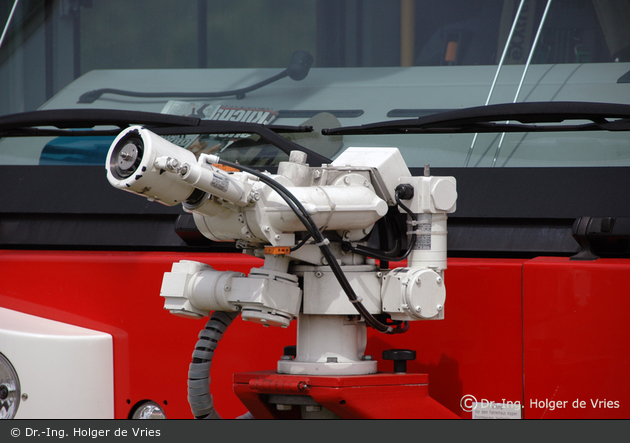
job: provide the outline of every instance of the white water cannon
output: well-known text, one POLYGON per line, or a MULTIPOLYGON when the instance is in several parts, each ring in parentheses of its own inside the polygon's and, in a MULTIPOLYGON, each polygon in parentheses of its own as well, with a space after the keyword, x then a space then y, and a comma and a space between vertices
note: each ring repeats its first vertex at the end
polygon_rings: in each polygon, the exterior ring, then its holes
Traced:
MULTIPOLYGON (((444 318, 447 214, 455 211, 457 195, 454 177, 412 176, 397 148, 348 148, 331 163, 314 168, 306 164, 306 155, 299 151, 292 151, 289 161, 280 163, 277 174, 259 173, 250 169, 225 171, 218 156, 202 154, 198 157, 142 127, 131 127, 119 134, 109 150, 106 167, 108 179, 113 186, 170 206, 182 204, 184 210, 192 214, 198 230, 210 240, 235 242, 245 253, 264 258, 264 266, 251 270, 248 276, 237 272, 215 270, 203 263, 187 261, 176 262, 164 278, 161 292, 167 310, 177 315, 200 318, 214 311, 239 312, 243 319, 269 326, 287 327, 294 318, 299 320, 296 358, 278 361, 278 372, 300 374, 368 374, 376 372, 376 362, 365 356, 366 325, 383 324, 374 319, 386 317, 396 323, 444 318), (384 218, 402 220, 403 229, 394 230, 399 244, 407 247, 397 254, 407 259, 407 266, 392 270, 379 268, 375 259, 389 261, 390 255, 381 257, 372 244, 377 224, 384 218)), ((392 326, 385 326, 382 332, 392 332, 392 326)))

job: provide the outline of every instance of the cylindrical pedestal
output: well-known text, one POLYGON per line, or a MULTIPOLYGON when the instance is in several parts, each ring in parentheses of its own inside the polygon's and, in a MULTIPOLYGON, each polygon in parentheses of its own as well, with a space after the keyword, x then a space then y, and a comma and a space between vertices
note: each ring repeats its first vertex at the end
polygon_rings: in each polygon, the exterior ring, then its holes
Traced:
POLYGON ((357 320, 349 320, 349 316, 329 315, 308 315, 300 314, 298 318, 297 349, 297 356, 292 360, 279 360, 278 365, 278 373, 285 374, 336 375, 360 375, 377 373, 377 362, 363 355, 367 340, 367 334, 365 322, 357 320))

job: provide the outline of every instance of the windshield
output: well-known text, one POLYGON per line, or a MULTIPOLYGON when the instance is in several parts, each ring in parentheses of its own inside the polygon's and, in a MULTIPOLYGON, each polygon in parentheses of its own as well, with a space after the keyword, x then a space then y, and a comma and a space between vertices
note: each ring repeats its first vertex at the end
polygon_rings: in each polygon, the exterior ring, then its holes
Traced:
MULTIPOLYGON (((0 5, 0 116, 42 109, 118 109, 194 116, 212 120, 314 126, 315 132, 283 134, 289 139, 332 160, 348 147, 398 146, 410 167, 529 167, 630 166, 630 141, 625 132, 570 132, 471 134, 322 135, 319 130, 436 114, 440 112, 499 103, 570 101, 630 104, 630 0, 452 0, 438 1, 406 0, 232 0, 7 0, 0 5)), ((0 165, 103 164, 113 136, 79 136, 6 137, 0 141, 0 165)), ((245 133, 203 134, 173 134, 165 137, 195 153, 218 153, 227 160, 266 167, 287 159, 287 154, 258 136, 245 133)))

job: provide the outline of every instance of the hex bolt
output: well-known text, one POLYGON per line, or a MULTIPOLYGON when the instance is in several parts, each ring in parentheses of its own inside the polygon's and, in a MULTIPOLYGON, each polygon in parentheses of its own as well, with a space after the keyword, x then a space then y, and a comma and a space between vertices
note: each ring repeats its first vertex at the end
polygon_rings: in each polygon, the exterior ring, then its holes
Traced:
POLYGON ((320 278, 323 277, 323 272, 319 271, 316 271, 314 274, 316 278, 320 278))
POLYGON ((436 307, 437 310, 440 311, 443 309, 443 306, 438 304, 436 307))
POLYGON ((176 171, 179 169, 180 165, 179 161, 177 159, 171 158, 169 157, 166 162, 166 166, 168 170, 172 171, 176 171))

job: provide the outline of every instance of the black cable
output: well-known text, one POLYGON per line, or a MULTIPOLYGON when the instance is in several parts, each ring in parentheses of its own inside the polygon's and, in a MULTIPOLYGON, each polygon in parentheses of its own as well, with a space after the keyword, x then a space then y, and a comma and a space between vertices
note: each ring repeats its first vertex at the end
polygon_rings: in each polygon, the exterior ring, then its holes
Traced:
POLYGON ((412 229, 413 227, 412 233, 407 250, 400 260, 407 258, 413 249, 415 245, 417 237, 417 229, 415 229, 417 226, 417 215, 410 210, 406 205, 404 205, 400 199, 400 190, 398 186, 395 191, 395 199, 398 206, 400 207, 408 214, 412 221, 412 229))
POLYGON ((273 76, 248 87, 225 91, 200 93, 194 92, 147 92, 129 91, 111 88, 105 88, 89 91, 81 95, 77 103, 92 103, 98 99, 104 94, 111 94, 134 97, 147 98, 167 98, 171 97, 190 98, 219 98, 233 96, 240 100, 245 98, 246 94, 289 76, 294 81, 301 81, 307 76, 314 60, 311 54, 305 51, 298 50, 292 53, 288 68, 273 76))
POLYGON ((297 244, 296 245, 291 247, 289 251, 293 252, 301 248, 311 237, 311 235, 309 234, 297 244))
MULTIPOLYGON (((401 261, 407 258, 413 249, 417 238, 417 235, 414 230, 412 235, 409 241, 407 249, 404 254, 397 256, 392 253, 397 250, 396 246, 390 253, 389 251, 384 253, 376 249, 366 247, 361 245, 353 246, 348 242, 344 243, 345 250, 364 256, 386 261, 401 261)), ((397 205, 405 211, 414 222, 417 222, 417 216, 407 207, 401 202, 398 187, 395 192, 395 198, 397 205)))
POLYGON ((373 328, 381 332, 392 333, 394 328, 379 321, 366 309, 354 291, 328 245, 329 241, 322 234, 308 212, 294 195, 278 182, 254 169, 242 165, 219 159, 219 163, 235 168, 254 175, 277 192, 294 212, 315 241, 330 268, 344 291, 355 308, 365 319, 368 324, 373 328))

